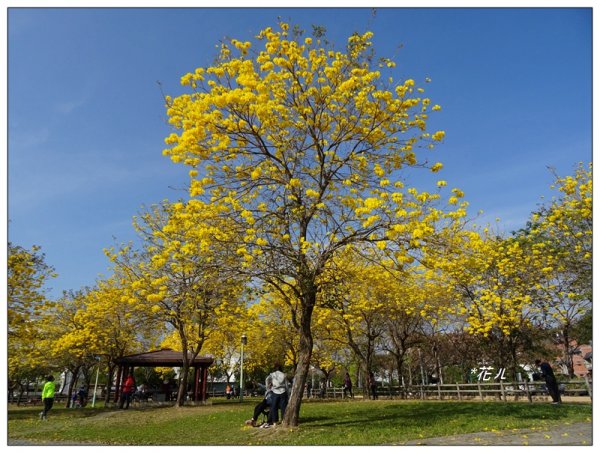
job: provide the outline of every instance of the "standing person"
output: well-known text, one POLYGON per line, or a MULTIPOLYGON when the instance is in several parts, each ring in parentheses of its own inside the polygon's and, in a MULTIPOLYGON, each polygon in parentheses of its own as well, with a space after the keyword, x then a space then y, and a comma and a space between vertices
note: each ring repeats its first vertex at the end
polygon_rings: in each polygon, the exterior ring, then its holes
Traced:
POLYGON ((553 402, 552 404, 561 404, 561 398, 560 393, 556 379, 551 366, 548 362, 544 362, 540 359, 536 359, 535 362, 536 366, 538 366, 546 383, 547 388, 549 393, 552 398, 553 402))
POLYGON ((78 404, 78 396, 77 392, 74 391, 71 396, 70 401, 70 407, 72 408, 76 408, 78 404))
POLYGON ((345 399, 348 392, 350 396, 352 399, 353 397, 352 386, 352 382, 350 376, 348 372, 345 373, 343 392, 344 397, 345 399))
POLYGON ((87 401, 87 392, 86 387, 85 385, 81 385, 77 393, 77 398, 79 406, 79 407, 83 408, 86 405, 87 401))
POLYGON ((170 380, 166 379, 161 385, 161 393, 165 393, 165 401, 171 401, 172 392, 172 388, 170 380))
POLYGON ((312 390, 312 384, 311 380, 308 380, 306 385, 307 393, 307 398, 308 400, 311 396, 312 390))
POLYGON ((46 382, 43 388, 41 397, 44 405, 44 409, 40 412, 39 416, 40 420, 47 420, 47 414, 52 407, 54 402, 55 388, 54 378, 51 374, 46 377, 46 382))
POLYGON ((371 399, 375 400, 378 399, 377 390, 377 383, 373 372, 371 370, 369 373, 369 383, 371 394, 371 399))
POLYGON ((123 385, 119 409, 128 409, 135 387, 135 381, 133 376, 130 372, 127 377, 123 385))
POLYGON ((275 363, 274 371, 266 377, 266 386, 271 389, 273 393, 273 397, 270 408, 268 421, 265 427, 269 427, 277 423, 279 419, 278 416, 278 411, 281 410, 281 418, 283 418, 288 402, 288 390, 289 384, 285 375, 282 371, 282 367, 279 363, 275 363))

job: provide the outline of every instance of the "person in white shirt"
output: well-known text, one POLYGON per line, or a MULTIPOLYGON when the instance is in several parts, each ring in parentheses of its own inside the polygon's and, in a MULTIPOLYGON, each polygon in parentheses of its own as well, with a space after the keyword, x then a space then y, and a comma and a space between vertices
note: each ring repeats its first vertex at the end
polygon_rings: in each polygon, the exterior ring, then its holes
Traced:
POLYGON ((286 376, 282 371, 282 366, 277 362, 274 367, 275 371, 268 375, 266 379, 266 386, 272 390, 273 396, 269 413, 268 421, 265 427, 271 426, 275 424, 279 421, 278 415, 278 411, 280 411, 282 420, 288 403, 289 389, 289 384, 286 376))

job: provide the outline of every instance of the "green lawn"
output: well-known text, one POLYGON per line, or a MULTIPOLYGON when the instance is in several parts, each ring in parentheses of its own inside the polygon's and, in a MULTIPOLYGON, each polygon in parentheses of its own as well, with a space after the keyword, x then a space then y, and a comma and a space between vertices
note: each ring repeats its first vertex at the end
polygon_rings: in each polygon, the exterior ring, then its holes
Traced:
POLYGON ((53 408, 46 423, 37 419, 40 408, 20 408, 8 406, 8 437, 51 442, 76 442, 111 445, 385 445, 402 443, 414 439, 483 431, 528 428, 540 428, 567 422, 591 422, 592 405, 571 403, 555 406, 548 403, 506 402, 406 401, 399 400, 314 402, 305 402, 302 407, 300 427, 286 430, 280 426, 273 429, 261 429, 244 426, 244 420, 250 418, 257 399, 245 399, 241 405, 238 401, 215 400, 212 405, 180 408, 171 407, 137 408, 122 410, 97 408, 75 409, 53 408))

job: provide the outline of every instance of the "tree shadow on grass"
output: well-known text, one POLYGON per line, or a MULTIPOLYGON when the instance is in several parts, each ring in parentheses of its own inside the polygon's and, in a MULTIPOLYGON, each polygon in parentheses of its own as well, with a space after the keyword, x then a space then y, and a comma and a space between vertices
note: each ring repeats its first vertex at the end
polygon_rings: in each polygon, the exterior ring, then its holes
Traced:
POLYGON ((347 408, 337 416, 322 415, 302 417, 301 423, 315 427, 366 425, 373 427, 388 425, 396 421, 404 427, 420 427, 435 424, 442 424, 461 419, 465 421, 482 419, 481 417, 500 419, 504 417, 515 419, 537 421, 541 420, 550 421, 570 420, 574 411, 581 410, 575 405, 562 405, 552 406, 541 404, 521 404, 498 402, 475 402, 471 403, 435 402, 430 403, 426 402, 413 404, 387 402, 368 406, 357 406, 351 409, 347 408))
POLYGON ((573 405, 560 405, 493 402, 456 403, 450 402, 444 403, 434 402, 407 406, 397 405, 387 405, 382 410, 393 413, 398 416, 408 415, 416 420, 423 419, 431 420, 433 416, 438 419, 454 418, 458 416, 469 417, 475 419, 483 416, 488 417, 509 417, 536 420, 543 418, 547 420, 557 420, 566 419, 581 406, 573 405))
POLYGON ((308 416, 306 417, 302 416, 300 420, 302 424, 310 424, 318 422, 330 420, 332 418, 328 416, 308 416))

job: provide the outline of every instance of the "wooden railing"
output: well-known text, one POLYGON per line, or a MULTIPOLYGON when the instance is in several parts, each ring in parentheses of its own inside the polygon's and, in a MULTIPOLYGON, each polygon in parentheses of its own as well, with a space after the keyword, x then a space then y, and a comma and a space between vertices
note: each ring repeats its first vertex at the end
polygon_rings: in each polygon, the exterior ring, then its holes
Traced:
MULTIPOLYGON (((535 400, 545 400, 549 398, 544 382, 488 382, 482 381, 474 383, 435 384, 426 385, 388 386, 378 386, 377 391, 379 398, 391 398, 433 400, 454 399, 459 400, 513 400, 526 399, 531 402, 535 400)), ((561 395, 587 397, 592 401, 592 381, 586 378, 585 380, 558 381, 561 395)), ((330 387, 323 393, 321 389, 312 389, 310 398, 318 399, 323 397, 329 399, 341 399, 345 395, 342 387, 330 387)), ((39 395, 28 395, 24 394, 19 401, 17 396, 9 397, 8 402, 13 404, 26 405, 42 405, 39 395)), ((363 398, 367 397, 366 389, 358 388, 353 388, 354 395, 363 398)), ((66 395, 55 394, 55 402, 66 400, 66 395)), ((224 396, 224 392, 210 392, 209 397, 215 397, 224 396)), ((305 399, 307 395, 305 391, 305 399)))
MULTIPOLYGON (((25 394, 20 397, 20 399, 18 395, 9 396, 8 401, 9 404, 15 404, 23 406, 28 406, 41 405, 42 403, 40 394, 34 395, 29 395, 25 394)), ((54 399, 54 403, 61 402, 65 402, 68 396, 61 394, 56 393, 54 399)))
MULTIPOLYGON (((517 400, 522 398, 530 401, 549 398, 545 382, 487 382, 483 381, 474 383, 432 384, 428 385, 411 385, 398 387, 378 386, 377 393, 379 398, 426 399, 442 400, 447 399, 467 400, 472 399, 484 400, 488 399, 501 400, 517 400)), ((592 382, 586 378, 586 380, 558 381, 561 395, 568 396, 576 396, 589 397, 592 401, 592 382)), ((329 399, 343 398, 343 388, 331 388, 325 390, 324 397, 329 399)), ((310 397, 317 399, 323 397, 323 392, 319 389, 312 389, 310 397)), ((356 387, 353 391, 355 396, 366 397, 366 391, 356 387)))

